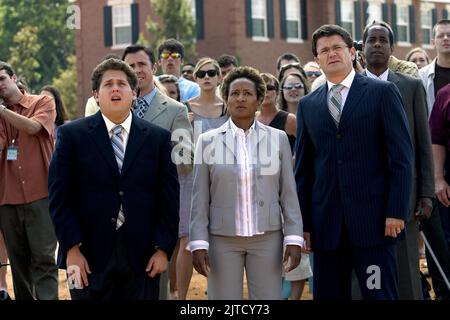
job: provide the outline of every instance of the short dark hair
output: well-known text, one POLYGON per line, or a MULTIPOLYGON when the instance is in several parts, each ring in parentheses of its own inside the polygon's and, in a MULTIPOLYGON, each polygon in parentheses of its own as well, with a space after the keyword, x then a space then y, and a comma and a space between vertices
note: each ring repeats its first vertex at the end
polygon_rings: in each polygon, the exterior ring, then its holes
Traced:
POLYGON ((393 31, 389 24, 383 21, 378 21, 374 20, 373 22, 369 24, 364 28, 363 35, 363 44, 365 44, 367 39, 369 29, 372 27, 377 26, 386 28, 388 30, 389 36, 390 46, 392 47, 394 44, 394 38, 393 31))
POLYGON ((313 35, 312 36, 312 52, 315 57, 319 56, 318 55, 317 48, 317 42, 320 38, 325 37, 329 37, 334 35, 338 35, 342 37, 348 48, 352 48, 353 46, 353 40, 351 36, 346 29, 337 25, 333 25, 327 24, 328 25, 323 25, 314 31, 313 35))
POLYGON ((440 20, 434 25, 432 30, 433 34, 433 39, 436 35, 436 30, 438 25, 448 25, 450 24, 450 20, 446 19, 442 19, 440 20))
POLYGON ((113 58, 106 60, 102 61, 99 65, 97 65, 92 74, 91 79, 91 86, 93 91, 97 91, 100 86, 104 73, 109 70, 117 70, 122 71, 126 74, 128 82, 132 90, 136 89, 138 84, 138 80, 135 73, 128 64, 121 60, 113 58))
POLYGON ((278 57, 277 60, 276 64, 277 70, 280 70, 281 66, 281 61, 284 60, 294 60, 299 63, 301 64, 300 58, 294 54, 292 53, 284 53, 278 57))
POLYGON ((11 78, 15 73, 15 72, 11 65, 3 61, 0 61, 0 70, 5 70, 5 71, 11 78))
POLYGON ((223 101, 228 101, 228 97, 230 85, 234 80, 241 78, 245 78, 251 81, 255 84, 257 95, 257 99, 260 103, 264 98, 266 90, 266 85, 258 70, 254 68, 247 66, 241 66, 243 67, 238 67, 233 70, 226 75, 223 81, 221 91, 223 101))
POLYGON ((233 66, 238 67, 238 61, 236 57, 232 55, 226 54, 221 54, 217 60, 217 61, 220 67, 226 67, 230 65, 235 65, 233 66))
POLYGON ((59 91, 57 88, 49 85, 42 87, 41 91, 47 91, 51 93, 54 99, 55 103, 56 111, 56 115, 55 124, 58 126, 64 124, 65 120, 67 120, 67 113, 63 100, 59 91))
POLYGON ((182 43, 175 39, 171 38, 164 41, 158 48, 158 57, 160 57, 162 52, 165 50, 169 51, 172 53, 178 53, 181 55, 181 59, 183 59, 185 54, 184 49, 184 47, 182 43))
POLYGON ((126 47, 122 56, 122 60, 125 60, 125 57, 129 54, 136 53, 140 51, 144 51, 148 56, 151 63, 154 64, 156 61, 155 56, 152 49, 149 47, 145 47, 141 45, 132 45, 127 47, 126 47))

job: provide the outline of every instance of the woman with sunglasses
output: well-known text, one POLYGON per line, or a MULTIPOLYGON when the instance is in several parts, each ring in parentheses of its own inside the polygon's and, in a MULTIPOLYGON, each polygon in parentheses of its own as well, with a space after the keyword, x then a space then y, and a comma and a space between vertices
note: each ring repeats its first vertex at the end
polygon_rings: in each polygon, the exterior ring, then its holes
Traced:
POLYGON ((310 92, 309 84, 305 77, 301 73, 297 72, 293 72, 285 76, 281 81, 280 101, 280 105, 281 109, 290 113, 297 114, 298 103, 302 97, 310 92))
POLYGON ((269 73, 262 73, 261 75, 266 85, 266 93, 260 109, 255 116, 257 120, 264 124, 286 132, 292 151, 295 143, 297 127, 296 124, 296 116, 283 110, 279 110, 277 103, 279 88, 279 83, 275 76, 269 73))
POLYGON ((192 252, 194 268, 208 279, 208 300, 243 300, 243 280, 244 270, 247 278, 248 294, 250 300, 281 300, 283 244, 286 248, 284 259, 288 272, 300 263, 301 247, 304 242, 302 230, 302 223, 292 166, 292 157, 288 140, 284 132, 264 125, 255 120, 255 114, 265 95, 266 86, 258 71, 250 67, 237 67, 224 78, 222 89, 222 96, 228 107, 230 119, 221 127, 200 135, 196 147, 194 161, 194 183, 190 224, 190 248, 192 252))
POLYGON ((303 68, 307 77, 310 86, 311 86, 315 79, 316 79, 322 75, 322 73, 319 66, 316 62, 312 61, 308 61, 303 68))
MULTIPOLYGON (((188 115, 194 129, 194 144, 200 134, 223 125, 228 119, 225 106, 221 97, 217 95, 217 87, 219 83, 220 72, 220 68, 216 60, 206 57, 199 60, 194 69, 194 79, 200 87, 200 95, 185 102, 188 109, 188 115)), ((192 173, 187 180, 179 182, 185 184, 187 193, 181 194, 180 203, 180 220, 179 225, 180 247, 177 258, 176 273, 178 296, 179 300, 185 300, 192 275, 192 259, 190 251, 187 251, 189 231, 189 221, 191 202, 191 195, 193 180, 192 173)))

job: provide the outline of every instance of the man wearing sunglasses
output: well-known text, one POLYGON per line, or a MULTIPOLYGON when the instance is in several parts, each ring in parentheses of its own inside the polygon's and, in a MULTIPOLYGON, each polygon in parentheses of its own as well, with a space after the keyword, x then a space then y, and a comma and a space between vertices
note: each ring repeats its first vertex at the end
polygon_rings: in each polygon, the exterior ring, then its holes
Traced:
POLYGON ((180 97, 181 101, 186 101, 200 94, 200 88, 197 83, 188 80, 181 76, 181 67, 183 63, 184 59, 184 45, 175 39, 168 39, 161 44, 158 49, 159 62, 163 72, 163 74, 169 74, 173 75, 177 77, 181 95, 180 97))

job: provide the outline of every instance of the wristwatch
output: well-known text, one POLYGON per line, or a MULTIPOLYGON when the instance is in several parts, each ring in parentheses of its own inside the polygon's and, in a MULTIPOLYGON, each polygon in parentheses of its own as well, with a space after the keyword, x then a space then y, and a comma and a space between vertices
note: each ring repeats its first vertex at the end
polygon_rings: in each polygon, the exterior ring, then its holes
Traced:
POLYGON ((0 115, 6 108, 7 107, 2 104, 0 104, 0 115))

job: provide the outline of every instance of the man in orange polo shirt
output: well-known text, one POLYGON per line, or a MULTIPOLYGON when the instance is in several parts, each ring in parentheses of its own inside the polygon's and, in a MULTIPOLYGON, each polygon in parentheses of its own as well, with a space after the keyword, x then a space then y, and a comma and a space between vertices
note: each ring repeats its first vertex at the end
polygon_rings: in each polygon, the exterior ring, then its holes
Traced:
POLYGON ((3 231, 12 271, 15 297, 17 300, 42 299, 58 299, 57 269, 55 261, 56 238, 48 210, 48 192, 47 188, 48 168, 54 145, 52 135, 56 113, 54 100, 46 96, 29 95, 21 92, 16 83, 16 75, 10 65, 0 60, 0 225, 3 231))

